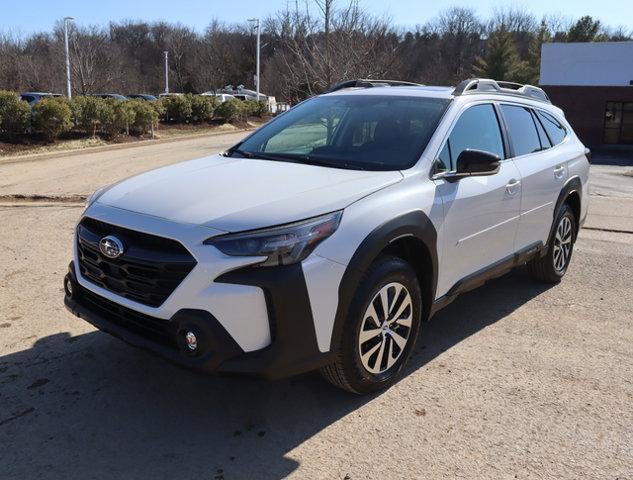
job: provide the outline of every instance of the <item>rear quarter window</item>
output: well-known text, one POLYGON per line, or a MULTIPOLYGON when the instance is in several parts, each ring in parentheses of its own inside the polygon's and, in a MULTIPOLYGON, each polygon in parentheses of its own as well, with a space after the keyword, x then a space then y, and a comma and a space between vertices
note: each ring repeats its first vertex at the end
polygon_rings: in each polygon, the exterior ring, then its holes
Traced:
POLYGON ((567 132, 565 128, 561 124, 558 120, 550 114, 537 110, 537 114, 551 141, 552 145, 556 145, 560 143, 566 138, 567 132))

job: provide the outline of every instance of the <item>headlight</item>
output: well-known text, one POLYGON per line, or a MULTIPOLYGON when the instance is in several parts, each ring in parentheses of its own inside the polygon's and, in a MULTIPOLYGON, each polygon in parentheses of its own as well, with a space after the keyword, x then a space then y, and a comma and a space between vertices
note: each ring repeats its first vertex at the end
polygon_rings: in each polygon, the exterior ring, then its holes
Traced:
POLYGON ((98 189, 93 193, 87 197, 85 204, 85 208, 87 209, 93 203, 105 192, 108 187, 109 186, 105 186, 98 189))
POLYGON ((206 240, 203 244, 212 245, 225 254, 231 256, 264 256, 268 258, 262 262, 260 266, 270 266, 287 265, 302 261, 315 249, 318 244, 333 234, 339 225, 343 211, 339 211, 303 221, 272 228, 219 236, 206 240))

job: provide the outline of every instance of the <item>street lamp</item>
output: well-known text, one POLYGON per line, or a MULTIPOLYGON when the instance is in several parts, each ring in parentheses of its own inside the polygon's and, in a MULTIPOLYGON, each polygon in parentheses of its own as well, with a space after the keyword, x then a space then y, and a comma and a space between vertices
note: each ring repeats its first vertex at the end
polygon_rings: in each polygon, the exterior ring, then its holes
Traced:
POLYGON ((68 16, 63 18, 64 24, 64 29, 65 51, 66 70, 67 82, 67 95, 70 100, 72 94, 71 91, 71 84, 70 61, 69 52, 68 29, 68 22, 74 20, 74 18, 68 16))
POLYGON ((250 22, 254 22, 256 29, 257 33, 256 48, 256 98, 258 102, 260 98, 260 22, 259 18, 252 18, 247 20, 250 22))
POLYGON ((164 51, 164 55, 165 83, 165 94, 168 94, 169 92, 168 71, 169 71, 168 60, 168 51, 164 51))

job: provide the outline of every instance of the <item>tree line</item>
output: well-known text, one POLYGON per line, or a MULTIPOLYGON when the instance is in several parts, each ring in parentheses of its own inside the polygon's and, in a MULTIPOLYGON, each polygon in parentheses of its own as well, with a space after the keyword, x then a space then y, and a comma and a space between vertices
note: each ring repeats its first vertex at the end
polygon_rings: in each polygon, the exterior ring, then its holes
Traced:
MULTIPOLYGON (((534 84, 538 83, 541 45, 545 42, 631 41, 631 32, 621 28, 609 28, 589 16, 573 19, 557 16, 536 17, 527 11, 516 8, 499 9, 488 19, 481 19, 473 9, 456 7, 445 10, 432 20, 412 29, 398 28, 389 19, 368 13, 358 0, 299 0, 262 21, 261 91, 282 101, 293 102, 321 92, 341 80, 356 78, 391 78, 436 85, 452 85, 473 75, 534 84)), ((70 53, 73 90, 77 94, 114 92, 119 93, 158 93, 164 90, 163 50, 169 52, 170 91, 193 93, 219 89, 227 85, 242 85, 253 88, 255 67, 255 42, 253 29, 247 24, 227 24, 214 19, 202 33, 184 25, 161 22, 151 23, 134 21, 114 22, 105 27, 72 25, 70 32, 70 53)), ((53 30, 20 37, 6 33, 0 36, 0 90, 65 92, 63 25, 59 21, 53 30)))

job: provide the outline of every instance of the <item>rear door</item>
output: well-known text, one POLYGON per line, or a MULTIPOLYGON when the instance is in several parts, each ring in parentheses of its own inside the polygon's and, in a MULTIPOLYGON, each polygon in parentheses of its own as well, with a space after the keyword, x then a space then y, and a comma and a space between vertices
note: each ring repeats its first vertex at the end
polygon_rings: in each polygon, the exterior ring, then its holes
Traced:
POLYGON ((443 260, 438 279, 438 297, 443 295, 460 280, 486 269, 493 264, 513 254, 514 242, 520 210, 520 178, 518 169, 511 160, 506 160, 506 149, 501 132, 497 110, 490 102, 469 107, 461 113, 438 156, 439 172, 454 170, 457 157, 464 149, 477 149, 494 153, 502 159, 499 172, 493 175, 468 177, 457 180, 442 179, 441 172, 434 177, 444 207, 444 241, 442 255, 443 260))
POLYGON ((512 150, 513 160, 521 175, 521 211, 515 243, 515 252, 540 242, 546 243, 553 220, 553 212, 559 194, 568 176, 565 158, 561 156, 559 149, 554 148, 538 114, 529 107, 511 104, 502 104, 500 108, 506 125, 512 150))

